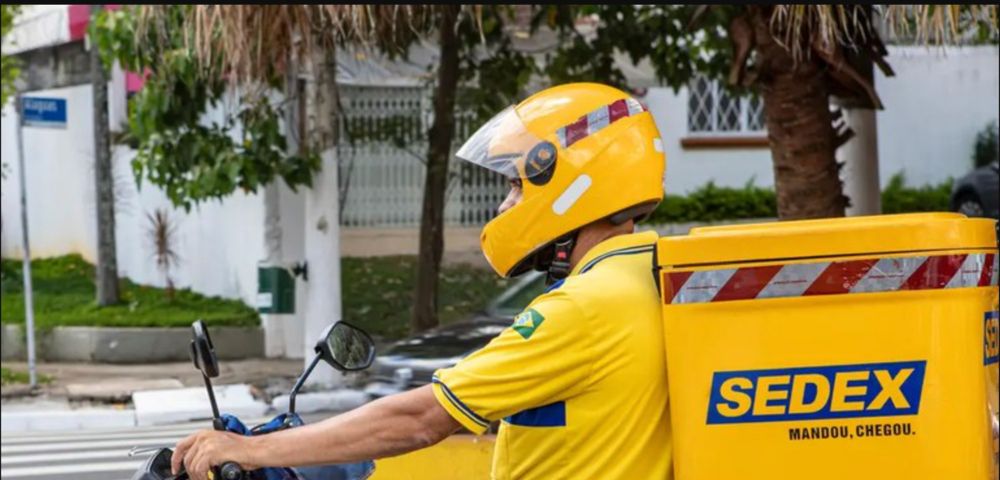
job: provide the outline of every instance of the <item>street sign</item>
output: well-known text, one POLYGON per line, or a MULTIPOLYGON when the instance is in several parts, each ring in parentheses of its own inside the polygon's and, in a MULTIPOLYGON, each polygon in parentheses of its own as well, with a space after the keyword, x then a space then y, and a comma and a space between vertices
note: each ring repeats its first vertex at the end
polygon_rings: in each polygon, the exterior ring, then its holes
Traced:
POLYGON ((67 122, 67 99, 59 98, 27 97, 22 97, 22 125, 27 126, 57 128, 66 128, 67 122))

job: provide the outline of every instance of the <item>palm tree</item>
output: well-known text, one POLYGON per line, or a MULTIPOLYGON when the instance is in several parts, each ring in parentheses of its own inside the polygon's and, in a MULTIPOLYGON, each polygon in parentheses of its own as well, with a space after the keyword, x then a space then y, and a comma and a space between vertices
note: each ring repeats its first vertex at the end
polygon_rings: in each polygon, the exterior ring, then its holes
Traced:
MULTIPOLYGON (((831 95, 854 107, 881 109, 882 104, 875 89, 870 70, 874 63, 889 77, 894 73, 885 59, 887 52, 882 39, 883 32, 896 37, 911 37, 920 43, 960 43, 964 36, 975 34, 997 36, 997 5, 934 6, 930 5, 873 7, 864 5, 773 5, 769 6, 749 6, 733 17, 727 28, 734 52, 728 75, 728 83, 755 89, 762 95, 774 168, 779 217, 786 219, 843 216, 848 199, 843 193, 834 151, 850 139, 852 132, 842 124, 839 110, 831 114, 829 108, 831 95), (877 28, 880 16, 884 29, 877 28)), ((694 22, 710 7, 702 7, 696 12, 694 22)))
POLYGON ((173 300, 175 292, 175 286, 170 274, 170 270, 179 264, 180 258, 175 247, 176 230, 177 226, 175 221, 171 218, 167 209, 163 208, 158 208, 147 214, 148 225, 147 234, 152 246, 152 256, 158 269, 164 277, 165 289, 165 297, 169 300, 173 300))
POLYGON ((997 42, 997 5, 935 6, 803 5, 719 5, 683 6, 606 4, 581 6, 545 6, 533 18, 534 25, 544 24, 557 29, 562 40, 544 69, 556 81, 596 81, 628 87, 624 74, 615 64, 623 53, 634 63, 649 61, 659 80, 678 90, 689 83, 696 74, 725 79, 739 91, 748 89, 762 96, 773 162, 779 217, 786 219, 843 216, 848 199, 844 196, 834 152, 852 136, 840 111, 830 112, 831 99, 842 108, 882 108, 870 71, 875 65, 891 76, 882 39, 884 34, 927 43, 961 43, 968 35, 997 42))

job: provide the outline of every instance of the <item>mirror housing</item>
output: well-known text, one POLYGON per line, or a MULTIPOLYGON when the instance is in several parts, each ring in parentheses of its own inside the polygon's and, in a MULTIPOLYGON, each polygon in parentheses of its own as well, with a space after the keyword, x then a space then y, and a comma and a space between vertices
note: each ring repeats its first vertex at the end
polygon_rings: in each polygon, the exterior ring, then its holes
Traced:
POLYGON ((367 332, 344 321, 340 321, 326 328, 314 349, 317 355, 333 367, 341 371, 358 371, 369 367, 375 359, 375 347, 374 342, 367 332))
POLYGON ((217 359, 212 342, 205 324, 202 320, 198 320, 192 323, 192 340, 190 346, 190 351, 192 360, 196 368, 203 373, 204 377, 213 378, 219 376, 219 369, 217 359))

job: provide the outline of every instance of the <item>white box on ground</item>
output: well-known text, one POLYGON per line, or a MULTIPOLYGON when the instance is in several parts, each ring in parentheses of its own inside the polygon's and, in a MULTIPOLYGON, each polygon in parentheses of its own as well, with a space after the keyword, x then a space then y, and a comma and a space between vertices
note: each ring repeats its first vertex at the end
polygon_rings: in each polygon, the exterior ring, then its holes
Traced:
MULTIPOLYGON (((136 422, 137 426, 146 426, 189 421, 203 419, 211 419, 212 412, 206 389, 202 388, 186 388, 182 389, 148 390, 133 393, 132 398, 135 409, 136 422)), ((248 384, 215 386, 214 391, 220 413, 229 413, 244 420, 261 416, 268 410, 268 405, 253 398, 248 384)))
MULTIPOLYGON (((369 396, 361 391, 344 389, 335 391, 321 392, 301 393, 296 396, 296 412, 302 414, 323 411, 347 411, 358 407, 369 401, 369 396)), ((289 395, 280 395, 273 399, 272 406, 276 412, 287 412, 289 403, 289 395)))

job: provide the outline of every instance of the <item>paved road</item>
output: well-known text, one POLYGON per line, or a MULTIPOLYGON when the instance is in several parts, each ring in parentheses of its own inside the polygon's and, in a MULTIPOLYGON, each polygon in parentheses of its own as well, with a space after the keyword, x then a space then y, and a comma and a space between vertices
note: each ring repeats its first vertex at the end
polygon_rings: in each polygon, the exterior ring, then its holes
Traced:
MULTIPOLYGON (((67 432, 37 432, 0 435, 0 477, 5 480, 128 480, 150 453, 129 457, 128 452, 133 447, 173 446, 177 441, 193 431, 208 427, 207 423, 203 421, 175 425, 112 430, 87 430, 67 432)), ((305 420, 311 423, 331 414, 310 414, 305 420)), ((246 423, 253 426, 263 419, 246 423)))

